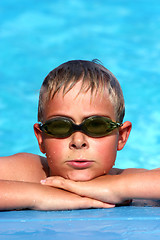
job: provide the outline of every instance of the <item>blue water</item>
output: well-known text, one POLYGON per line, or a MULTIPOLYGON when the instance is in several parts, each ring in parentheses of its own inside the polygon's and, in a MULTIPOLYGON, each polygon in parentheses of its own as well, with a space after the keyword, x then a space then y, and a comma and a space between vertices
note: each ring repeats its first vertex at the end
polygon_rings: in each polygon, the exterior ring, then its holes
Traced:
POLYGON ((124 168, 131 167, 155 168, 160 166, 160 54, 160 4, 159 0, 90 0, 56 0, 52 1, 48 0, 1 0, 0 3, 0 150, 0 155, 4 156, 23 151, 39 154, 38 146, 33 133, 33 125, 37 119, 37 114, 38 92, 42 82, 47 73, 62 62, 73 59, 84 59, 91 60, 96 57, 101 60, 105 66, 111 70, 119 80, 123 88, 126 104, 126 115, 125 120, 130 120, 133 124, 132 132, 126 147, 118 154, 116 166, 124 168))

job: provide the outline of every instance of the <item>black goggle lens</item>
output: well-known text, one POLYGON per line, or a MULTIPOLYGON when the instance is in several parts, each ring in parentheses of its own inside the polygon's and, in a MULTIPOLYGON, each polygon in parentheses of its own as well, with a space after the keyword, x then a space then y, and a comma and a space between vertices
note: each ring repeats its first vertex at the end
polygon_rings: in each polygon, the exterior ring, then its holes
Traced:
POLYGON ((42 131, 43 131, 49 135, 50 135, 57 138, 62 138, 67 137, 72 127, 72 125, 70 121, 68 120, 57 118, 59 119, 53 119, 49 120, 44 124, 40 127, 42 131))
POLYGON ((86 124, 85 122, 84 125, 87 131, 89 136, 98 137, 102 137, 108 135, 113 129, 117 127, 116 123, 114 124, 110 124, 113 122, 110 119, 106 118, 100 118, 96 117, 98 118, 88 119, 86 120, 86 124))
POLYGON ((85 134, 91 137, 102 137, 107 135, 113 131, 116 128, 120 127, 122 125, 119 123, 113 122, 112 120, 106 117, 93 116, 86 119, 79 125, 74 124, 69 118, 62 117, 50 119, 51 120, 46 121, 46 123, 40 125, 40 129, 47 134, 53 136, 51 137, 59 138, 63 138, 68 137, 73 133, 77 131, 83 132, 85 134))

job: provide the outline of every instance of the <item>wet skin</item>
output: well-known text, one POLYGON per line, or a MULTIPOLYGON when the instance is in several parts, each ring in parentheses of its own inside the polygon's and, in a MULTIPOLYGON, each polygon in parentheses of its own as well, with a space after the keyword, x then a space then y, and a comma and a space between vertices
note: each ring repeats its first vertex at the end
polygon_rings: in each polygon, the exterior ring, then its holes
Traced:
MULTIPOLYGON (((115 129, 110 135, 99 138, 92 138, 80 132, 75 132, 69 137, 62 139, 53 138, 38 130, 38 125, 34 124, 35 131, 41 151, 46 154, 51 176, 60 176, 77 181, 86 181, 108 173, 113 166, 116 158, 117 150, 121 150, 124 146, 118 129, 115 129)), ((100 93, 95 93, 91 94, 90 90, 79 94, 79 90, 81 86, 81 82, 78 82, 68 93, 63 96, 62 90, 51 99, 46 105, 44 115, 44 121, 59 116, 67 117, 74 121, 76 124, 80 124, 85 118, 96 115, 108 117, 114 121, 116 120, 113 106, 110 101, 106 91, 103 95, 100 93)))

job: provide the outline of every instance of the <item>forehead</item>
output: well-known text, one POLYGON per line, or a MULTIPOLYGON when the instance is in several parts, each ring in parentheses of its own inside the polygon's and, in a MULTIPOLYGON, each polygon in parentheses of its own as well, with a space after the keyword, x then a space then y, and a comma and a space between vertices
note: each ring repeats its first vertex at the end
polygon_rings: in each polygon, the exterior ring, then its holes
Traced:
POLYGON ((66 93, 64 94, 62 89, 57 93, 55 94, 53 98, 48 101, 45 106, 44 113, 44 119, 46 120, 52 117, 53 116, 68 116, 74 119, 82 119, 89 116, 94 115, 101 115, 108 116, 114 120, 115 119, 114 110, 113 106, 109 98, 109 96, 108 91, 95 90, 92 92, 89 90, 85 91, 85 89, 81 91, 81 82, 78 82, 73 88, 66 93))

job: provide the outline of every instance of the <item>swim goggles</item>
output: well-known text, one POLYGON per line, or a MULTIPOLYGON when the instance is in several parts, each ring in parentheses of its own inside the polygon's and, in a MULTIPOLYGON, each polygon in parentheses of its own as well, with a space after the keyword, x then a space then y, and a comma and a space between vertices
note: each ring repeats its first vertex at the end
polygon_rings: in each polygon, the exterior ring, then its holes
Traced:
POLYGON ((40 126, 40 130, 49 135, 55 138, 66 138, 72 135, 73 133, 78 131, 83 133, 87 135, 88 136, 96 138, 101 137, 107 136, 109 134, 115 129, 121 126, 122 126, 122 124, 115 122, 114 122, 110 119, 106 117, 98 116, 92 116, 85 119, 84 119, 82 123, 78 125, 73 122, 70 118, 64 117, 57 117, 47 120, 44 124, 40 123, 39 128, 40 126))

